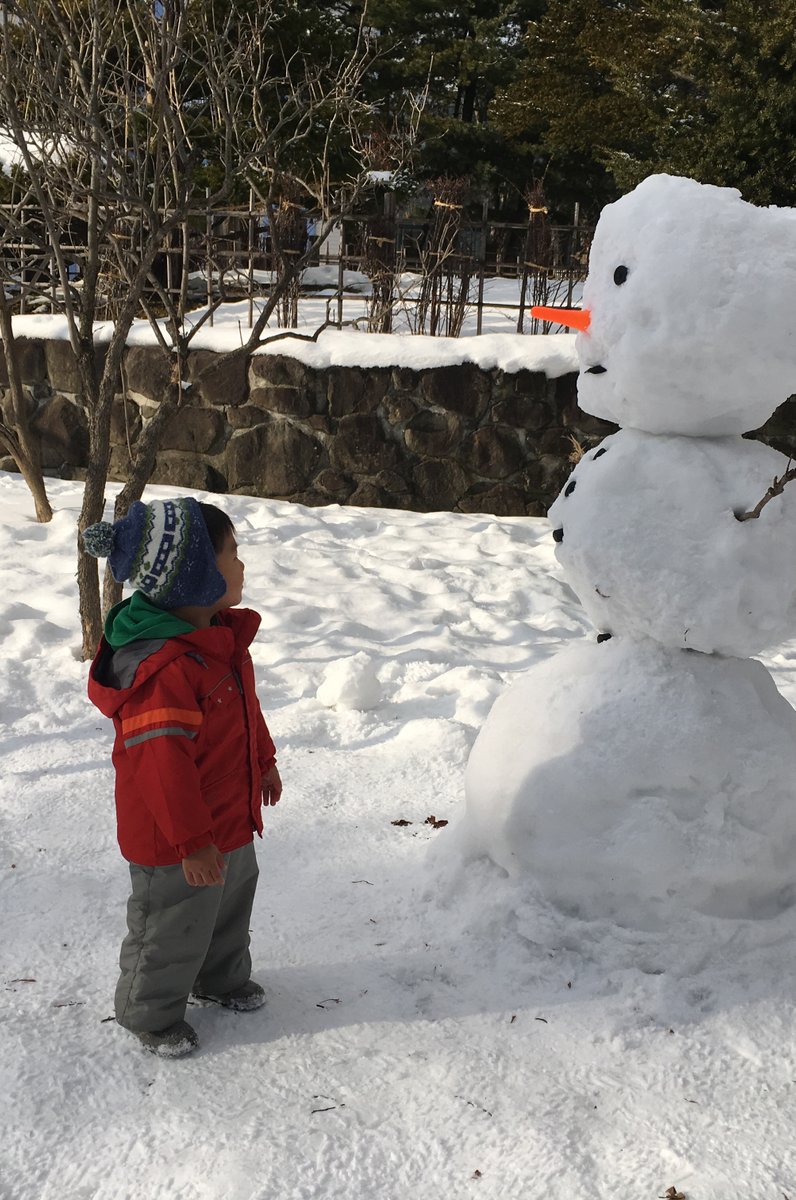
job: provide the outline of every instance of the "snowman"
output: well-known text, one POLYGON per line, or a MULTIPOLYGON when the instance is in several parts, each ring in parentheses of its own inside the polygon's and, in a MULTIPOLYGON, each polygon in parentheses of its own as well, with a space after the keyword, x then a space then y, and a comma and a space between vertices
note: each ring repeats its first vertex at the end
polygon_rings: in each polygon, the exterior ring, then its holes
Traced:
POLYGON ((532 669, 498 699, 474 745, 467 768, 463 833, 473 853, 485 853, 512 874, 529 878, 540 895, 571 914, 656 929, 683 911, 753 919, 776 914, 796 902, 796 715, 755 655, 796 634, 796 483, 757 506, 789 464, 783 454, 740 435, 760 425, 796 388, 796 212, 754 208, 734 191, 658 174, 604 210, 595 233, 582 311, 540 310, 535 314, 578 327, 579 406, 623 427, 583 456, 549 512, 558 559, 598 635, 569 645, 532 669))

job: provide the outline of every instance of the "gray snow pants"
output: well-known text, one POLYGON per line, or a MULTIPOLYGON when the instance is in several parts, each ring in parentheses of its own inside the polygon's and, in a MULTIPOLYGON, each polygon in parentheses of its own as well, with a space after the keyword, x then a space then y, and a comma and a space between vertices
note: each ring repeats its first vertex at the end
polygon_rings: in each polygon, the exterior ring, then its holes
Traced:
POLYGON ((235 990, 250 979, 249 924, 259 871, 252 842, 224 856, 226 861, 225 882, 219 886, 193 887, 186 882, 181 865, 151 868, 130 863, 132 890, 127 909, 128 932, 121 946, 120 959, 121 973, 114 998, 117 1023, 134 1032, 159 1031, 184 1018, 189 995, 194 990, 215 996, 235 990))

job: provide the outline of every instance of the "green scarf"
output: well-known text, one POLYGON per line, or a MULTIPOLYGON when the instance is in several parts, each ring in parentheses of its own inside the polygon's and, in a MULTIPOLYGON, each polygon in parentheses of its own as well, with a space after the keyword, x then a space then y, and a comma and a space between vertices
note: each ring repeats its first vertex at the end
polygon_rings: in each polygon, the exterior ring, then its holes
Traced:
POLYGON ((171 611, 157 607, 143 592, 136 591, 128 598, 123 600, 111 609, 106 619, 104 630, 106 639, 112 649, 116 650, 134 641, 145 639, 164 639, 197 631, 195 626, 177 617, 171 611))

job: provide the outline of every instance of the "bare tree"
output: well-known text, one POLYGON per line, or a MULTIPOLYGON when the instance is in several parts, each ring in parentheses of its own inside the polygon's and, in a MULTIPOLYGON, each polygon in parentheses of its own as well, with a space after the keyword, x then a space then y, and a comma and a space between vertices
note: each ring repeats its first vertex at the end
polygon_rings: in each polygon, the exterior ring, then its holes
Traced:
POLYGON ((285 181, 278 201, 269 203, 269 223, 272 235, 273 255, 273 268, 277 276, 290 279, 289 285, 281 290, 279 310, 279 323, 284 328, 294 327, 298 324, 299 312, 300 276, 292 270, 294 263, 306 256, 308 238, 307 234, 306 207, 300 203, 301 193, 293 181, 285 181))
POLYGON ((365 223, 362 230, 361 253, 365 271, 371 283, 371 293, 367 323, 368 333, 388 333, 392 331, 396 286, 396 276, 398 263, 397 244, 397 228, 394 204, 385 204, 385 212, 365 223))
POLYGON ((11 306, 3 285, 0 280, 0 333, 8 377, 8 392, 5 410, 0 408, 0 444, 4 445, 13 458, 33 497, 37 521, 47 522, 52 519, 52 510, 46 490, 41 463, 38 441, 31 427, 30 416, 30 406, 23 386, 18 352, 13 329, 11 306))
POLYGON ((553 238, 548 222, 548 209, 542 180, 536 180, 526 191, 524 197, 528 212, 528 222, 525 239, 521 278, 520 303, 517 331, 522 333, 525 315, 526 300, 529 282, 531 286, 531 306, 548 304, 550 273, 553 261, 553 238))
MULTIPOLYGON (((57 0, 0 0, 0 127, 18 148, 20 162, 13 202, 0 209, 0 247, 31 240, 47 265, 41 292, 65 318, 88 422, 89 459, 77 541, 79 597, 84 657, 93 654, 102 628, 97 561, 84 553, 80 531, 102 518, 110 454, 110 426, 114 399, 120 394, 123 353, 133 320, 145 316, 170 367, 169 386, 137 442, 128 481, 117 502, 117 514, 140 496, 150 475, 163 425, 186 399, 186 357, 193 338, 225 295, 223 281, 202 322, 186 324, 189 224, 191 211, 221 206, 242 189, 253 189, 272 215, 286 181, 316 202, 324 216, 320 241, 332 230, 333 162, 348 134, 348 149, 358 150, 358 130, 369 114, 359 95, 371 52, 364 20, 343 57, 317 62, 283 52, 278 35, 279 10, 275 0, 240 7, 176 0, 153 4, 137 0, 90 0, 67 6, 57 0), (157 263, 174 238, 183 250, 179 289, 158 277, 157 263), (100 347, 94 338, 97 320, 111 318, 110 338, 100 347), (70 228, 77 219, 84 230, 84 248, 73 254, 70 228)), ((308 261, 311 247, 284 260, 247 340, 234 354, 247 356, 264 342, 269 319, 308 261)), ((25 417, 19 380, 12 388, 12 411, 25 417)), ((22 418, 15 429, 21 461, 32 449, 20 434, 22 418)), ((353 186, 345 193, 353 204, 361 165, 353 156, 353 186)), ((0 280, 13 271, 13 256, 0 255, 0 280)), ((106 590, 106 603, 116 595, 112 582, 106 590)), ((13 333, 4 349, 13 355, 13 333)), ((272 229, 279 254, 279 230, 272 229)))
POLYGON ((439 336, 457 337, 461 332, 468 305, 470 284, 474 267, 474 258, 462 249, 465 202, 472 186, 469 178, 441 177, 430 182, 429 186, 433 194, 433 214, 428 224, 428 233, 421 250, 421 284, 415 315, 415 332, 439 336))

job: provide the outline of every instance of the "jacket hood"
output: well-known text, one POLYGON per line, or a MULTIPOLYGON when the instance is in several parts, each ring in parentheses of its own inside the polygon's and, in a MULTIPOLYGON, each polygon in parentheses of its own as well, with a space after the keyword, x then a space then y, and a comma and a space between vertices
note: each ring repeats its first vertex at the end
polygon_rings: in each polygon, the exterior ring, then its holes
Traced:
POLYGON ((105 625, 111 624, 111 635, 119 639, 116 649, 105 634, 89 671, 88 696, 92 703, 107 717, 112 717, 137 689, 172 660, 185 654, 231 662, 243 655, 255 637, 261 621, 259 614, 250 609, 228 609, 218 613, 209 629, 199 629, 152 604, 143 595, 131 614, 130 610, 139 592, 110 611, 105 625), (121 640, 133 627, 139 630, 139 636, 121 640), (145 608, 152 610, 148 618, 145 608))

